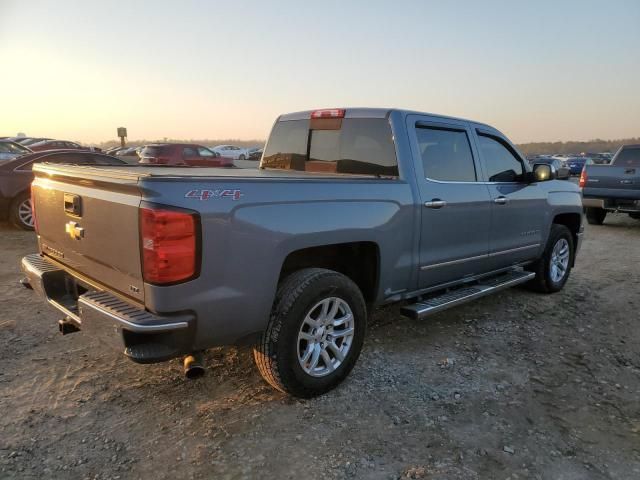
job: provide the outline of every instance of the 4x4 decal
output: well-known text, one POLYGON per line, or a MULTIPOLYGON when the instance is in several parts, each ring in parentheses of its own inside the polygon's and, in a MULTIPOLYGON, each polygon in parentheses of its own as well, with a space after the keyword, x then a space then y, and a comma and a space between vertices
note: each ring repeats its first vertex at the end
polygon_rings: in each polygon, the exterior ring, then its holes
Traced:
POLYGON ((185 194, 185 198, 192 198, 197 199, 202 201, 207 200, 211 198, 230 198, 235 201, 240 199, 244 195, 241 190, 235 189, 219 189, 215 190, 199 189, 194 189, 196 190, 191 190, 185 194))

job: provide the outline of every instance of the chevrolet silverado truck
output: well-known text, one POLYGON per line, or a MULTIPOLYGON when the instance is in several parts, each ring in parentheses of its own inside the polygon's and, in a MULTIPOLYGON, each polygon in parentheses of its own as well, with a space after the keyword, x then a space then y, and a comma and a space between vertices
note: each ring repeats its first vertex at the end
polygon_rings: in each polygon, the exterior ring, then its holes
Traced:
POLYGON ((488 125, 455 118, 395 109, 328 109, 282 115, 275 122, 257 170, 135 165, 115 166, 37 165, 32 193, 39 252, 23 257, 24 285, 35 290, 64 315, 59 327, 64 334, 79 330, 110 342, 134 362, 151 363, 184 356, 186 374, 201 370, 199 351, 216 346, 251 344, 258 369, 271 386, 295 396, 309 397, 325 393, 341 382, 353 368, 364 342, 368 313, 377 306, 399 302, 401 313, 417 321, 453 306, 526 282, 540 292, 558 292, 568 280, 583 234, 582 207, 579 186, 557 179, 552 164, 530 165, 503 134, 488 125))
POLYGON ((583 202, 588 223, 599 225, 603 223, 608 212, 617 212, 628 213, 631 218, 640 220, 640 144, 635 145, 624 145, 617 152, 609 165, 586 165, 581 175, 579 184, 582 190, 583 202))

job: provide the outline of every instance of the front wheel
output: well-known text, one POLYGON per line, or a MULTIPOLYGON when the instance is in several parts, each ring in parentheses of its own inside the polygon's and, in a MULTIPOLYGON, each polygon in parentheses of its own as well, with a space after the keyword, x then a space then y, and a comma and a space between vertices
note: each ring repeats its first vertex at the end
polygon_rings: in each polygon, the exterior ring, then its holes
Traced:
POLYGON ((239 160, 245 160, 245 158, 246 158, 244 154, 242 154, 239 156, 239 160))
POLYGON ((535 290, 544 293, 554 293, 560 291, 564 286, 568 280, 573 263, 574 257, 574 244, 573 237, 570 230, 564 225, 553 224, 550 233, 548 241, 542 257, 532 265, 530 269, 536 273, 536 277, 528 284, 535 290))
POLYGON ((629 213, 629 217, 633 219, 640 220, 640 213, 629 213))
POLYGON ((297 397, 310 398, 327 392, 336 387, 350 373, 358 358, 364 341, 366 326, 366 306, 363 296, 356 284, 346 276, 334 271, 316 268, 306 268, 293 273, 282 282, 278 290, 267 328, 259 345, 254 348, 254 359, 260 372, 267 382, 277 389, 297 397))

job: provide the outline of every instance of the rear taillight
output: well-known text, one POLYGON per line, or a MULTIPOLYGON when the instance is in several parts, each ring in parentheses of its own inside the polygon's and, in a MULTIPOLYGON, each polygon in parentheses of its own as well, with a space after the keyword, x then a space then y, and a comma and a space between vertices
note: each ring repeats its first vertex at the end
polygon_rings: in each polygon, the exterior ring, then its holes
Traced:
POLYGON ((316 110, 311 113, 311 119, 330 118, 344 118, 345 114, 345 109, 325 109, 321 110, 316 110))
POLYGON ((156 284, 168 284, 186 281, 197 276, 199 269, 199 254, 200 232, 199 217, 195 212, 159 207, 141 207, 140 212, 140 228, 142 259, 142 271, 145 282, 156 284))
POLYGON ((30 195, 31 211, 33 224, 35 232, 38 233, 38 228, 36 215, 35 204, 35 197, 34 193, 33 186, 31 186, 30 191, 30 195))
POLYGON ((583 169, 580 176, 579 181, 579 186, 580 188, 584 188, 586 184, 587 180, 587 178, 586 169, 583 169))

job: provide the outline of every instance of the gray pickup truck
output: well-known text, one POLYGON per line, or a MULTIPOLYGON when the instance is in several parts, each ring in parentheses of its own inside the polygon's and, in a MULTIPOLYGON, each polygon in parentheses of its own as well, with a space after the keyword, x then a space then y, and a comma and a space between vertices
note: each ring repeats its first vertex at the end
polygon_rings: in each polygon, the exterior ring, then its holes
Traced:
POLYGON ((640 220, 640 144, 638 145, 624 145, 617 152, 609 165, 586 165, 580 177, 580 185, 583 195, 583 204, 589 224, 602 225, 608 212, 617 212, 628 213, 630 217, 640 220))
POLYGON ((529 165, 507 138, 491 126, 466 120, 395 109, 330 109, 281 115, 275 122, 258 170, 127 165, 120 167, 37 165, 32 190, 39 251, 22 259, 25 286, 35 289, 65 315, 59 326, 63 333, 80 330, 113 343, 133 361, 147 364, 185 355, 185 373, 201 372, 198 352, 219 345, 253 345, 257 367, 271 386, 296 396, 310 397, 330 390, 346 377, 355 364, 364 341, 368 313, 376 306, 400 301, 402 314, 417 320, 461 303, 525 282, 540 292, 558 292, 568 279, 583 234, 582 207, 578 186, 556 179, 553 165, 529 165))

